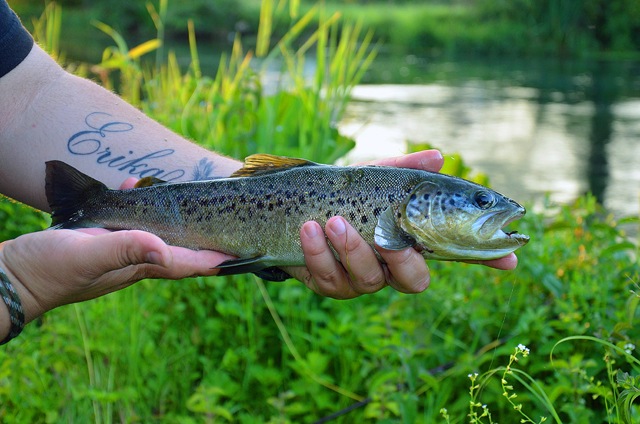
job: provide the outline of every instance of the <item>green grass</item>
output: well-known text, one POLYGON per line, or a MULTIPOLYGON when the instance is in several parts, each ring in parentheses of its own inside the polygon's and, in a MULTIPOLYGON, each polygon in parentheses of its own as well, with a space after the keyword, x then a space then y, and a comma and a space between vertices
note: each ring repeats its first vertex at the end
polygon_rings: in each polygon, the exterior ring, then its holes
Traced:
MULTIPOLYGON (((421 295, 405 295, 389 289, 346 302, 319 297, 295 281, 264 283, 250 276, 146 281, 99 299, 54 310, 27 327, 23 335, 0 350, 0 419, 7 423, 72 422, 136 422, 183 423, 209 422, 268 423, 313 422, 360 402, 360 406, 332 422, 430 423, 435 422, 541 422, 634 422, 640 418, 640 409, 632 404, 640 389, 639 355, 640 335, 637 324, 640 295, 639 247, 624 231, 640 226, 638 217, 619 222, 587 196, 565 207, 547 206, 545 213, 530 213, 517 227, 533 239, 519 254, 520 264, 513 273, 458 263, 430 262, 433 286, 421 295), (526 357, 515 348, 521 343, 531 350, 526 357)), ((350 92, 370 57, 355 26, 346 27, 349 33, 337 38, 337 26, 327 25, 315 32, 307 25, 296 46, 309 47, 305 38, 328 48, 316 50, 326 65, 309 80, 301 79, 302 52, 291 43, 271 43, 265 58, 280 54, 288 84, 272 94, 262 93, 256 60, 238 41, 214 78, 202 77, 195 52, 190 70, 182 71, 171 57, 162 67, 146 69, 125 43, 112 50, 103 65, 103 84, 118 88, 125 98, 173 129, 223 153, 240 157, 259 150, 331 162, 353 145, 334 129, 350 92)), ((3 240, 46 227, 45 216, 6 201, 0 204, 3 240)), ((460 160, 451 172, 468 172, 460 160)))

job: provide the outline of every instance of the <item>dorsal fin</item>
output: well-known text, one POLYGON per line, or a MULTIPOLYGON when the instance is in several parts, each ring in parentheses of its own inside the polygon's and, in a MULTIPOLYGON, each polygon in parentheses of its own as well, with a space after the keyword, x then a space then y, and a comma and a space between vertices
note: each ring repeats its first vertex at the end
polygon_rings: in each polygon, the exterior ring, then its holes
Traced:
POLYGON ((231 177, 243 177, 254 176, 260 174, 275 172, 297 167, 306 166, 320 166, 319 164, 303 159, 286 157, 267 154, 255 154, 246 157, 243 167, 232 174, 231 177))
POLYGON ((148 187, 160 184, 164 184, 167 182, 166 181, 159 179, 155 177, 145 177, 136 182, 134 188, 139 188, 148 187))

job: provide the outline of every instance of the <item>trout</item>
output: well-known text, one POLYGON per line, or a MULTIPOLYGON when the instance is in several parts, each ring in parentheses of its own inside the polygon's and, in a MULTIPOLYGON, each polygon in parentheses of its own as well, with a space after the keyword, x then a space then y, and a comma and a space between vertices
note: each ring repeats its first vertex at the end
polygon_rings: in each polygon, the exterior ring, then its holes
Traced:
POLYGON ((223 252, 237 257, 214 267, 220 269, 219 276, 252 272, 268 280, 281 281, 289 277, 277 267, 305 265, 299 233, 304 221, 315 220, 323 226, 329 218, 339 215, 347 219, 370 245, 395 250, 413 247, 426 259, 447 260, 484 260, 500 258, 526 244, 530 238, 515 231, 505 232, 503 227, 525 215, 525 209, 514 201, 488 188, 457 177, 420 170, 379 166, 361 166, 345 167, 319 164, 305 160, 261 154, 247 157, 244 166, 228 178, 174 183, 147 177, 139 181, 134 189, 113 190, 61 161, 46 162, 46 195, 52 211, 52 229, 71 229, 97 227, 113 230, 143 230, 157 235, 169 244, 197 250, 206 249, 223 252))

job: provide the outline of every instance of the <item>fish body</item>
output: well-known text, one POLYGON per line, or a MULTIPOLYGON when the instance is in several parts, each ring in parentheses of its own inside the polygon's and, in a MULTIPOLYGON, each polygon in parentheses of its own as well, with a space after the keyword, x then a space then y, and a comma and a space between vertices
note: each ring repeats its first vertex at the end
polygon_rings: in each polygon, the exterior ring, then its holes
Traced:
POLYGON ((112 190, 62 162, 47 162, 46 192, 51 208, 54 228, 100 227, 114 230, 137 229, 154 233, 169 244, 195 249, 207 249, 223 252, 240 258, 221 264, 222 274, 256 272, 282 266, 305 265, 299 233, 304 222, 312 220, 324 225, 329 218, 339 215, 347 219, 368 243, 390 249, 417 248, 426 259, 455 260, 492 259, 502 257, 528 242, 529 237, 515 233, 507 234, 501 230, 506 224, 525 215, 524 207, 490 189, 459 178, 420 170, 377 166, 342 167, 268 155, 255 155, 247 158, 244 167, 230 178, 178 183, 151 181, 149 185, 127 190, 112 190))

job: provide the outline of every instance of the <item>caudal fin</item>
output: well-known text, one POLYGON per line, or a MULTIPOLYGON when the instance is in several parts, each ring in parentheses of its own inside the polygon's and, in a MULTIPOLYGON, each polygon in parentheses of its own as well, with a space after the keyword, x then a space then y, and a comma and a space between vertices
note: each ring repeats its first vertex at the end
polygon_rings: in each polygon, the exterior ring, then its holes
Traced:
POLYGON ((87 216, 83 208, 89 199, 94 199, 109 189, 104 184, 84 174, 66 163, 59 161, 47 161, 46 166, 45 190, 47 199, 52 212, 52 228, 78 228, 95 226, 86 221, 87 216))

